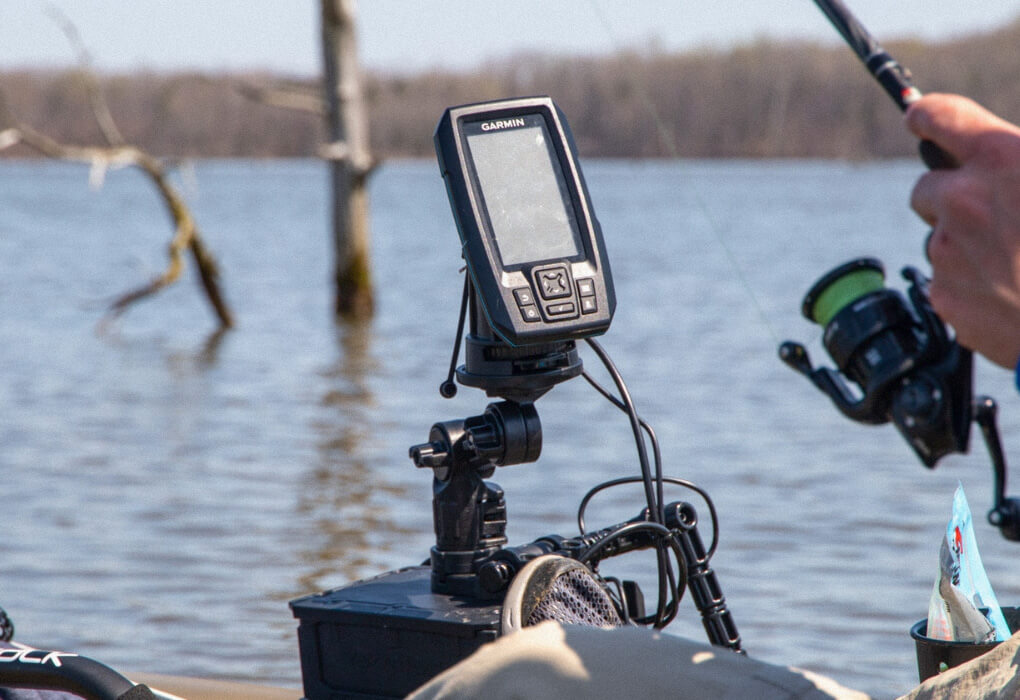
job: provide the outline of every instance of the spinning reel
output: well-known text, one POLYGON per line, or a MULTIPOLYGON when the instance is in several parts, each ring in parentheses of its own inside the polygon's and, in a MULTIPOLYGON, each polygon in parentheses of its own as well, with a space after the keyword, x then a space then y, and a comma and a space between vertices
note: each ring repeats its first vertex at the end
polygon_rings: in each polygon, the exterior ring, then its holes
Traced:
POLYGON ((839 266, 822 276, 803 297, 802 312, 806 319, 823 327, 823 344, 838 368, 814 368, 803 344, 786 340, 779 348, 780 358, 790 367, 809 378, 848 419, 867 424, 893 423, 924 465, 931 469, 946 454, 967 452, 971 422, 978 422, 995 471, 995 502, 987 518, 1008 539, 1020 542, 1020 500, 1005 497, 1007 467, 996 422, 997 406, 991 397, 973 397, 973 357, 971 351, 959 345, 930 305, 927 279, 914 267, 904 267, 902 277, 910 283, 906 296, 886 287, 883 264, 874 258, 858 258, 839 266))

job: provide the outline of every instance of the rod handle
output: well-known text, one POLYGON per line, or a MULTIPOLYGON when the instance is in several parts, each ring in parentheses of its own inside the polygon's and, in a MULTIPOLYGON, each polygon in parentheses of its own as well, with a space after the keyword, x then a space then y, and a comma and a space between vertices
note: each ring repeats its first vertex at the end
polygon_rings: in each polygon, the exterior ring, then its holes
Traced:
POLYGON ((927 167, 931 170, 951 170, 959 168, 959 163, 954 157, 939 146, 935 142, 928 140, 922 140, 919 145, 920 156, 927 167))

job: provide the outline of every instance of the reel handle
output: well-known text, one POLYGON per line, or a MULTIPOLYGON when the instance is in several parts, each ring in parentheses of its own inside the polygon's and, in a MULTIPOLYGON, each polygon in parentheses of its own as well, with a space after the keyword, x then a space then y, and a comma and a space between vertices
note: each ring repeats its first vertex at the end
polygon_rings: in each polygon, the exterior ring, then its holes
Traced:
POLYGON ((994 474, 994 503, 987 515, 988 522, 999 529, 1003 537, 1012 541, 1020 541, 1020 499, 1006 497, 1007 465, 997 425, 997 404, 991 397, 981 396, 976 399, 974 407, 974 420, 979 426, 992 463, 994 474))

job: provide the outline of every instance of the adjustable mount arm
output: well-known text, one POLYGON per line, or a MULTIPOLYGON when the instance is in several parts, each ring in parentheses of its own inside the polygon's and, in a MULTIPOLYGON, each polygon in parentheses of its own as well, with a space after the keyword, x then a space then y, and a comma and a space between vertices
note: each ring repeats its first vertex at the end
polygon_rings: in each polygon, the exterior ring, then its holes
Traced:
POLYGON ((428 442, 410 447, 410 456, 416 466, 433 469, 433 514, 436 543, 431 552, 432 590, 438 593, 472 596, 481 599, 498 597, 498 593, 481 586, 478 579, 478 571, 506 542, 506 508, 502 490, 498 485, 484 481, 499 466, 531 462, 539 458, 542 438, 541 427, 534 404, 503 401, 489 405, 483 414, 465 419, 438 423, 432 426, 428 442))
POLYGON ((714 571, 709 564, 709 558, 697 528, 698 518, 696 510, 689 503, 677 502, 666 507, 666 525, 674 530, 683 552, 687 571, 687 584, 695 604, 701 615, 704 628, 711 644, 726 647, 742 653, 741 639, 714 571))

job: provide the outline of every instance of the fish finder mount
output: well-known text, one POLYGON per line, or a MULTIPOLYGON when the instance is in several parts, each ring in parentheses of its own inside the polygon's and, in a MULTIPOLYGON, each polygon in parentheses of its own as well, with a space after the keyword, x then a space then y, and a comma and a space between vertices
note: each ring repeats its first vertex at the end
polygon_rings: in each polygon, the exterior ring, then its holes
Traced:
MULTIPOLYGON (((495 399, 478 415, 433 423, 426 441, 408 448, 414 465, 432 470, 434 544, 424 565, 396 570, 291 602, 298 628, 305 696, 309 699, 401 697, 504 632, 503 602, 513 578, 529 562, 546 553, 569 557, 595 571, 600 560, 638 549, 655 548, 661 590, 657 609, 647 616, 638 584, 622 580, 610 594, 623 620, 664 627, 674 618, 688 581, 711 641, 739 651, 740 639, 708 562, 716 542, 706 549, 697 533, 697 517, 688 503, 663 506, 656 496, 638 417, 620 376, 592 337, 607 331, 617 303, 605 249, 565 119, 547 96, 454 107, 444 113, 435 132, 437 156, 461 242, 466 271, 453 358, 440 395, 453 397, 459 384, 479 389, 495 399), (553 387, 583 373, 576 342, 587 340, 613 376, 624 402, 604 394, 632 419, 647 504, 634 520, 593 532, 586 530, 579 511, 579 536, 546 535, 524 545, 507 546, 507 510, 502 488, 488 480, 498 467, 537 461, 542 447, 542 429, 534 403, 553 387), (459 365, 461 342, 466 350, 459 365)), ((598 486, 581 503, 605 488, 634 481, 626 478, 598 486)), ((661 477, 659 481, 687 486, 689 482, 661 477)))
MULTIPOLYGON (((548 97, 532 97, 453 107, 444 112, 435 132, 437 157, 461 240, 466 267, 466 279, 450 374, 439 390, 447 399, 457 394, 455 381, 504 400, 489 404, 481 415, 433 424, 427 442, 409 448, 415 466, 433 469, 433 507, 436 542, 430 555, 432 592, 498 600, 523 559, 499 557, 506 543, 506 508, 502 488, 486 480, 497 467, 537 461, 541 451, 543 433, 534 402, 556 385, 581 374, 583 367, 575 341, 605 332, 615 309, 615 295, 600 228, 592 210, 566 120, 548 97), (465 345, 464 364, 457 367, 461 338, 465 345)), ((532 555, 546 553, 540 546, 532 555)))

